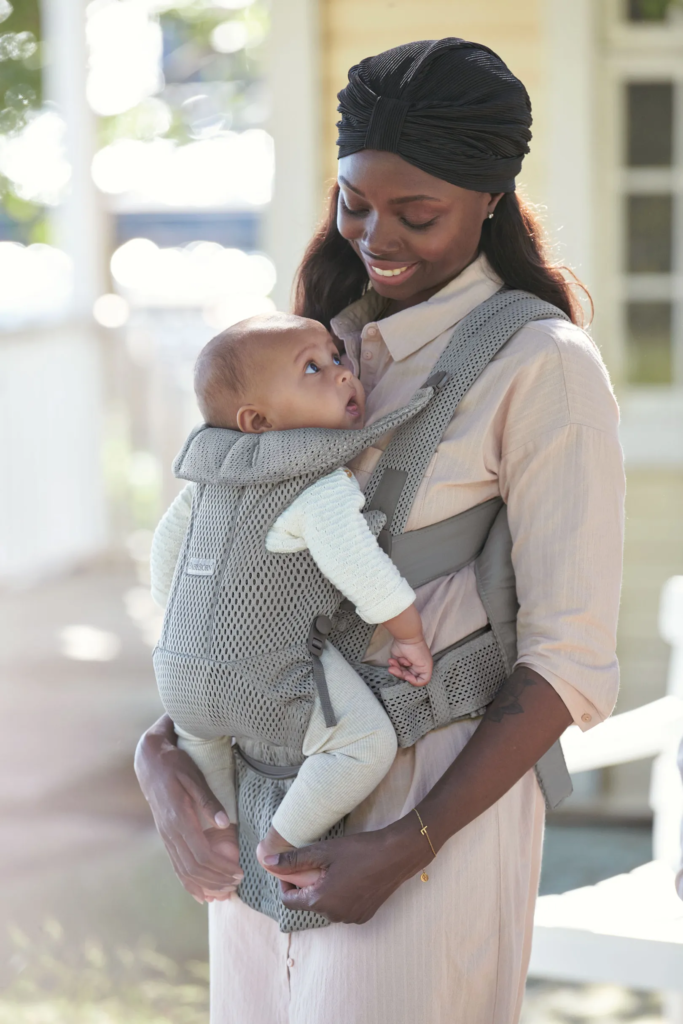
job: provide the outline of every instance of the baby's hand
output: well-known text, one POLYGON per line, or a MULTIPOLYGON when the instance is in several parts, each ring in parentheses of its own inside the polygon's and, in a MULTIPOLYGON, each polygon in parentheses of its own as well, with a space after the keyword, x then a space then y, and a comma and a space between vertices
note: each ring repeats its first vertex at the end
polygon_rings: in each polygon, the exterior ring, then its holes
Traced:
POLYGON ((388 671, 393 675, 416 686, 426 685, 431 679, 433 664, 432 654, 423 638, 413 641, 394 639, 390 652, 391 656, 388 661, 388 671))

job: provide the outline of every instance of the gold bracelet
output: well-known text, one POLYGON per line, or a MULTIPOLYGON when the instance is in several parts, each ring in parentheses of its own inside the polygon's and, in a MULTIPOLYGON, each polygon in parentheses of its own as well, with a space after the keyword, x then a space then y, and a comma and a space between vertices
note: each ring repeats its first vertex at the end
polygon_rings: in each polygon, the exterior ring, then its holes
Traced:
MULTIPOLYGON (((424 825, 424 824, 417 808, 413 808, 418 818, 421 828, 421 832, 427 839, 434 857, 436 857, 436 852, 428 833, 428 826, 424 825)), ((429 877, 426 871, 423 871, 420 877, 423 882, 429 881, 429 877)))

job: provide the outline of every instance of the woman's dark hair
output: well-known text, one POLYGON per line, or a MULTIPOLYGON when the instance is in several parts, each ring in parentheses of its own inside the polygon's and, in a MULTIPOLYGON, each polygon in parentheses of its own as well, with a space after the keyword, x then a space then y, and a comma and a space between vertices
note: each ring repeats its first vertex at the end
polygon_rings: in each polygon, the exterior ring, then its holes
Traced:
MULTIPOLYGON (((552 263, 548 256, 541 226, 529 205, 515 193, 504 193, 497 206, 494 217, 483 224, 480 247, 494 271, 509 288, 525 290, 556 306, 568 315, 574 323, 583 324, 583 312, 575 292, 577 286, 590 298, 586 289, 570 270, 552 263), (566 279, 565 271, 574 278, 571 282, 566 279)), ((361 297, 367 289, 368 279, 364 266, 348 242, 339 233, 336 223, 339 187, 336 183, 331 192, 327 219, 316 233, 308 247, 298 271, 295 295, 295 313, 321 322, 329 329, 331 319, 348 305, 361 297)))

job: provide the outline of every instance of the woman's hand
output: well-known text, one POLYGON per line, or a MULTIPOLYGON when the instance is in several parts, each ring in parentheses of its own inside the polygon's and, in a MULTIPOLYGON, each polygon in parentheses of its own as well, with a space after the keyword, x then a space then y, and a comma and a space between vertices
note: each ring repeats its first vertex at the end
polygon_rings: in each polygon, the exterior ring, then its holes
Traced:
POLYGON ((183 885, 198 902, 226 899, 236 888, 243 876, 236 856, 237 848, 234 842, 217 842, 216 829, 225 830, 230 824, 224 809, 210 790, 202 774, 188 755, 177 747, 173 724, 169 716, 163 715, 141 738, 135 756, 135 768, 140 786, 150 806, 155 823, 165 845, 177 875, 183 885))
MULTIPOLYGON (((429 837, 437 852, 445 842, 499 800, 539 759, 571 723, 571 715, 554 688, 535 671, 521 664, 504 683, 469 742, 419 805, 419 813, 429 829, 429 837)), ((432 859, 430 844, 421 833, 417 816, 412 813, 382 830, 322 842, 284 854, 267 867, 276 876, 316 868, 322 871, 320 883, 300 890, 281 883, 283 903, 293 910, 316 910, 336 922, 365 923, 402 883, 416 874, 432 859)))
POLYGON ((272 857, 267 869, 277 876, 318 869, 323 873, 318 884, 304 888, 295 888, 291 882, 280 881, 282 902, 291 910, 317 911, 333 922, 361 924, 371 919, 380 907, 403 882, 416 875, 433 858, 429 846, 421 834, 416 816, 412 814, 383 829, 321 842, 272 857))

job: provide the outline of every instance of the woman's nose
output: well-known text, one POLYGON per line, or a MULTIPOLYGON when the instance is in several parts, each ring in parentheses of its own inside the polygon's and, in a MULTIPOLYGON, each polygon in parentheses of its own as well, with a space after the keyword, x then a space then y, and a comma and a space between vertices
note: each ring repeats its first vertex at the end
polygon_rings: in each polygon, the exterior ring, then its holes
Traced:
POLYGON ((367 219, 365 226, 365 231, 362 241, 364 247, 368 254, 379 258, 386 257, 397 251, 399 247, 399 241, 395 236, 392 224, 376 215, 367 219))

